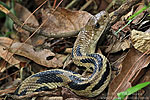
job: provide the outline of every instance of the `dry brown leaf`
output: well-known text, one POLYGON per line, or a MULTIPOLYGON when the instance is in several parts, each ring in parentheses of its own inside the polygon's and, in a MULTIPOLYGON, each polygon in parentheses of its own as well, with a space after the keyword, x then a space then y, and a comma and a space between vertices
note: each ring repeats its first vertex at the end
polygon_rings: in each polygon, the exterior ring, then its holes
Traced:
POLYGON ((63 99, 72 98, 79 98, 77 99, 81 98, 74 93, 68 89, 66 88, 62 88, 62 92, 61 90, 62 96, 65 98, 63 99))
POLYGON ((40 51, 35 51, 33 46, 28 44, 25 44, 17 42, 15 43, 13 43, 10 49, 12 52, 15 52, 15 54, 25 57, 31 60, 32 60, 38 64, 48 67, 55 67, 53 68, 58 67, 62 67, 63 65, 61 60, 55 57, 54 58, 55 54, 49 50, 45 49, 40 51), (15 51, 19 48, 19 49, 16 53, 15 51), (21 49, 20 47, 21 45, 21 49), (52 56, 52 60, 51 58, 52 56))
POLYGON ((20 20, 25 21, 30 15, 30 18, 25 22, 28 23, 29 25, 29 23, 36 26, 39 26, 39 24, 37 20, 34 15, 31 15, 31 12, 29 10, 18 3, 15 3, 15 8, 14 8, 16 12, 16 15, 20 20))
MULTIPOLYGON (((29 26, 34 27, 39 26, 39 24, 37 20, 33 14, 32 16, 32 14, 29 10, 18 3, 15 4, 15 9, 17 17, 22 21, 25 22, 26 21, 25 25, 26 24, 29 24, 29 26), (29 16, 29 20, 28 18, 29 16)), ((32 38, 27 41, 26 43, 31 44, 35 46, 42 44, 44 42, 45 38, 43 38, 43 37, 38 35, 37 37, 36 33, 32 38)), ((30 35, 30 33, 29 32, 22 29, 23 28, 17 27, 15 24, 15 29, 19 32, 21 33, 19 34, 21 42, 24 42, 30 35)))
POLYGON ((117 93, 121 92, 125 90, 130 87, 131 87, 131 85, 130 81, 134 76, 137 72, 139 70, 145 68, 143 67, 147 67, 148 63, 150 63, 150 59, 147 59, 147 57, 145 54, 142 58, 141 55, 142 57, 142 53, 138 52, 136 49, 132 48, 131 48, 126 57, 123 61, 121 65, 122 67, 122 69, 118 76, 116 76, 110 84, 109 87, 108 95, 108 99, 110 100, 111 99, 109 98, 114 99, 117 97, 117 93))
POLYGON ((5 84, 1 85, 1 87, 0 87, 0 93, 2 93, 2 91, 6 91, 4 93, 14 93, 15 89, 16 86, 21 82, 21 80, 15 79, 12 82, 11 77, 7 77, 8 82, 5 83, 5 84), (3 90, 1 91, 1 90, 3 90))
MULTIPOLYGON (((141 83, 150 81, 150 75, 149 77, 150 72, 149 74, 150 70, 148 70, 145 68, 143 69, 139 69, 137 73, 135 75, 131 80, 130 83, 131 81, 132 85, 136 85, 137 83, 141 83)), ((145 66, 148 66, 146 65, 150 62, 145 62, 145 66)), ((146 61, 150 60, 150 56, 146 58, 149 59, 146 61)))
MULTIPOLYGON (((118 30, 126 25, 125 21, 119 21, 113 25, 112 28, 113 30, 118 31, 118 30)), ((127 32, 131 30, 129 26, 127 26, 121 30, 126 33, 127 32)))
MULTIPOLYGON (((19 65, 17 65, 21 62, 13 57, 10 56, 12 56, 12 53, 8 52, 9 51, 7 50, 10 45, 11 45, 12 41, 12 40, 6 37, 0 37, 0 57, 1 57, 10 64, 13 65, 14 65, 19 68, 19 65), (7 55, 7 51, 8 53, 7 55), (6 56, 7 56, 7 57, 6 58, 6 56), (10 58, 11 57, 11 60, 10 58), (9 59, 10 59, 10 60, 9 61, 9 59)), ((1 71, 1 72, 5 71, 6 68, 4 67, 1 71)))
POLYGON ((12 39, 5 37, 0 37, 0 45, 5 47, 8 48, 11 44, 13 41, 12 39))
POLYGON ((48 21, 42 26, 42 30, 47 33, 55 33, 55 35, 58 35, 60 33, 68 33, 78 31, 85 26, 88 20, 92 16, 90 13, 83 11, 73 11, 61 8, 59 8, 55 11, 52 9, 48 9, 48 8, 44 10, 41 10, 42 14, 42 21, 43 23, 46 19, 48 21))
POLYGON ((105 51, 106 53, 110 52, 108 53, 113 53, 123 50, 123 51, 129 48, 130 48, 130 41, 126 39, 125 40, 121 42, 118 40, 117 40, 114 45, 113 43, 110 45, 109 46, 105 51))
POLYGON ((146 52, 148 53, 146 54, 149 54, 150 53, 150 33, 143 32, 135 30, 132 30, 131 33, 131 39, 134 47, 138 50, 143 53, 146 52), (147 52, 148 50, 149 52, 147 52))
MULTIPOLYGON (((142 83, 146 82, 150 82, 150 68, 149 70, 150 65, 150 63, 148 67, 149 68, 140 69, 136 74, 131 80, 130 82, 132 83, 132 86, 136 86, 134 85, 142 83)), ((138 96, 136 93, 132 94, 132 98, 135 97, 133 98, 137 98, 141 100, 144 98, 144 100, 149 100, 150 98, 150 94, 149 96, 150 91, 149 87, 146 87, 138 91, 138 96)), ((150 60, 150 56, 146 59, 149 59, 150 62, 150 60)), ((149 62, 145 62, 148 63, 149 63, 149 62)))

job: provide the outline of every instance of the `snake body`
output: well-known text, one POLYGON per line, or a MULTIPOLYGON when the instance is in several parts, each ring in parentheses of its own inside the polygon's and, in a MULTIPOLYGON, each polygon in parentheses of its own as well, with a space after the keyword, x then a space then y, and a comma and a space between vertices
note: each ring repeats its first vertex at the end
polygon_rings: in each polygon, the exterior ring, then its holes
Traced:
POLYGON ((59 87, 64 87, 68 88, 79 96, 94 97, 100 94, 107 86, 110 80, 111 74, 111 69, 108 62, 107 58, 101 54, 95 53, 95 49, 97 42, 104 31, 108 22, 108 18, 106 13, 107 12, 103 11, 90 18, 86 25, 80 32, 75 42, 74 46, 72 50, 72 59, 75 64, 79 66, 83 66, 87 69, 93 68, 92 73, 88 78, 86 78, 79 74, 74 72, 61 69, 53 69, 37 73, 26 78, 20 85, 15 92, 16 95, 20 96, 35 92, 53 90, 59 87))

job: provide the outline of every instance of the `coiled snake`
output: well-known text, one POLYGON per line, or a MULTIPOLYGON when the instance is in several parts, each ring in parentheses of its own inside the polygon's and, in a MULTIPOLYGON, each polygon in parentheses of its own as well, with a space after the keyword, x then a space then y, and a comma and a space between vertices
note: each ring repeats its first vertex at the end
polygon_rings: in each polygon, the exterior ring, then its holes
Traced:
POLYGON ((85 27, 81 30, 75 42, 74 46, 72 50, 72 59, 75 64, 79 66, 83 66, 87 68, 88 69, 92 67, 93 71, 91 75, 87 78, 85 78, 81 75, 77 73, 61 69, 54 69, 41 72, 35 74, 25 79, 20 85, 15 92, 16 95, 20 96, 34 92, 44 91, 51 90, 55 89, 59 87, 64 87, 68 88, 75 93, 80 96, 90 97, 94 97, 98 95, 105 89, 108 84, 110 80, 111 74, 111 69, 108 62, 107 58, 101 54, 95 53, 95 49, 97 42, 104 31, 108 22, 108 17, 105 11, 101 11, 101 12, 90 18, 88 22, 85 27))

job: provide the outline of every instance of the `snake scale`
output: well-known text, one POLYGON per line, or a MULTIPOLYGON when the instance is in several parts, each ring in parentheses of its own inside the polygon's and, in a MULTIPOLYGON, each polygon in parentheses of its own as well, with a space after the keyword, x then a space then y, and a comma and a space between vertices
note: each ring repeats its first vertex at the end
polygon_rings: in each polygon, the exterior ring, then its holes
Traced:
POLYGON ((87 78, 86 78, 79 74, 74 72, 61 69, 53 69, 37 73, 30 76, 23 81, 15 91, 15 95, 21 96, 24 95, 35 92, 44 91, 50 91, 55 89, 59 87, 64 87, 68 88, 75 93, 80 96, 90 97, 94 97, 100 94, 107 86, 110 80, 111 76, 111 69, 108 61, 106 57, 101 54, 95 53, 95 48, 98 41, 100 37, 104 31, 108 23, 108 17, 106 12, 105 11, 101 11, 101 12, 90 18, 84 28, 80 31, 76 40, 74 44, 74 46, 72 50, 72 59, 74 63, 78 66, 83 66, 87 68, 85 69, 89 69, 92 68, 92 74, 87 78))

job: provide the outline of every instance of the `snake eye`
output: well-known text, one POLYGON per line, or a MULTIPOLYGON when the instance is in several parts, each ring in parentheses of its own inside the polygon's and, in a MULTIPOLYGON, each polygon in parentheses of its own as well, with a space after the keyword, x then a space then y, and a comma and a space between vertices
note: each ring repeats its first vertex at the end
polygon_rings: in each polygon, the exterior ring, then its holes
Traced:
POLYGON ((95 27, 97 30, 100 26, 100 24, 98 23, 96 23, 95 27))

